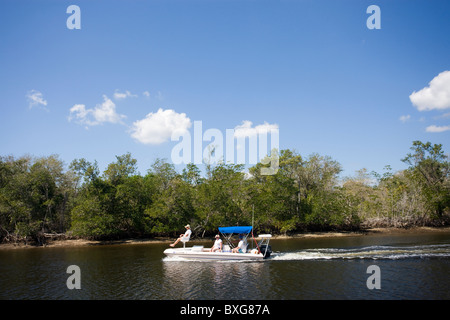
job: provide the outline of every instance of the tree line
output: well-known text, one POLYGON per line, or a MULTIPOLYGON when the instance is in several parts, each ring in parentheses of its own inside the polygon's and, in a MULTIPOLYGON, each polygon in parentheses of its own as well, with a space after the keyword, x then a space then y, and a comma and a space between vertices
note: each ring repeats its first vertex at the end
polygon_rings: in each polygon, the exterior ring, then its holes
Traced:
POLYGON ((181 172, 177 172, 172 164, 163 159, 157 159, 145 175, 137 173, 137 162, 130 153, 118 156, 101 174, 96 161, 90 162, 85 159, 74 159, 67 168, 57 155, 40 158, 4 156, 0 157, 0 241, 34 241, 41 243, 53 235, 94 239, 118 239, 128 237, 176 236, 186 223, 190 224, 196 236, 201 237, 217 232, 218 226, 233 225, 252 225, 260 232, 283 234, 294 232, 326 230, 357 230, 369 227, 400 227, 444 225, 450 223, 450 164, 441 145, 414 141, 410 151, 402 161, 408 165, 407 169, 395 173, 388 165, 381 174, 360 169, 354 177, 338 178, 343 167, 330 157, 314 154, 304 157, 292 150, 286 149, 279 152, 279 169, 275 175, 260 175, 264 160, 244 172, 244 165, 219 163, 214 165, 205 164, 204 173, 195 164, 188 164, 181 172))

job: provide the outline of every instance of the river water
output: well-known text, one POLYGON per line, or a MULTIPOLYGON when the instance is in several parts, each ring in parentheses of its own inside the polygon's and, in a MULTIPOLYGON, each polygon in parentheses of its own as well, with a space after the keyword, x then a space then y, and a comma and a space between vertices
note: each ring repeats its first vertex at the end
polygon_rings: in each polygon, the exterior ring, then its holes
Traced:
MULTIPOLYGON (((85 299, 94 300, 116 299, 123 300, 139 299, 154 300, 188 299, 197 300, 217 300, 354 299, 450 299, 450 232, 427 232, 419 233, 379 234, 329 238, 315 238, 275 239, 270 242, 274 252, 270 258, 260 262, 192 261, 165 257, 163 252, 169 245, 159 243, 115 245, 97 245, 82 247, 58 247, 0 250, 0 299, 25 300, 85 299), (67 281, 71 274, 66 271, 70 265, 78 265, 80 289, 68 289, 67 281), (380 286, 369 290, 368 282, 380 286), (378 271, 372 271, 375 265, 378 271)), ((212 245, 213 240, 202 243, 206 246, 212 245)))

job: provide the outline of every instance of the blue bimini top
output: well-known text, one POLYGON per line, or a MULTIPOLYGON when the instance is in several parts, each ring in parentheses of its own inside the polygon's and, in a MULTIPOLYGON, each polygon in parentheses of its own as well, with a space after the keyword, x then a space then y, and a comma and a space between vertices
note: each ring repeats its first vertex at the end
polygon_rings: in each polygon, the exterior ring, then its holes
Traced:
POLYGON ((247 234, 251 232, 252 230, 252 226, 232 226, 230 227, 219 227, 219 231, 222 233, 227 234, 235 233, 242 234, 247 234))

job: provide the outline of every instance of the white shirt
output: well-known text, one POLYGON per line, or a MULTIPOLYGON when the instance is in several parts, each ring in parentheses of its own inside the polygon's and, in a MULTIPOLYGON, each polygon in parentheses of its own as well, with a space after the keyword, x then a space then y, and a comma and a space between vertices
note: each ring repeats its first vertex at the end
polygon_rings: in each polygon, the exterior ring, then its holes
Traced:
POLYGON ((192 232, 189 228, 185 233, 184 236, 185 238, 189 238, 192 232))
POLYGON ((238 244, 238 248, 244 253, 246 252, 247 248, 247 242, 243 240, 240 240, 238 244))
POLYGON ((216 241, 215 239, 214 246, 215 248, 219 248, 220 250, 222 242, 222 241, 221 239, 217 239, 216 241))

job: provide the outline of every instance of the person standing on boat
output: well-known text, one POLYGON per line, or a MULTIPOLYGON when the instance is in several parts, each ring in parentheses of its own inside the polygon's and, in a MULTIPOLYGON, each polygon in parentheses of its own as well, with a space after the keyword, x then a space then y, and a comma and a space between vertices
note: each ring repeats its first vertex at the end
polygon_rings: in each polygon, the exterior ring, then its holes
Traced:
POLYGON ((222 244, 223 244, 219 234, 218 233, 215 237, 216 240, 215 241, 213 247, 209 250, 212 252, 218 251, 221 252, 222 250, 222 244))
POLYGON ((189 224, 184 227, 187 229, 185 233, 184 234, 180 234, 179 238, 172 244, 169 245, 172 247, 174 247, 179 241, 183 240, 188 241, 192 232, 190 229, 190 225, 189 224))

